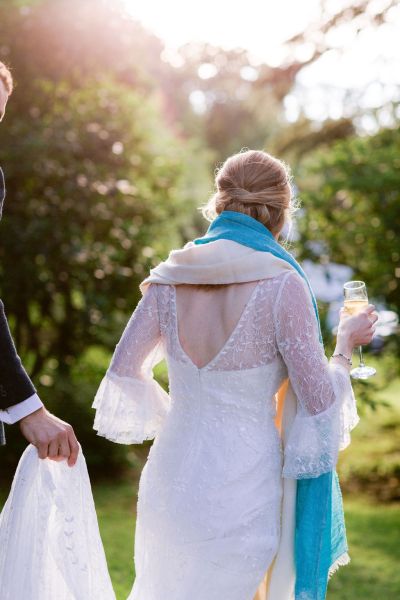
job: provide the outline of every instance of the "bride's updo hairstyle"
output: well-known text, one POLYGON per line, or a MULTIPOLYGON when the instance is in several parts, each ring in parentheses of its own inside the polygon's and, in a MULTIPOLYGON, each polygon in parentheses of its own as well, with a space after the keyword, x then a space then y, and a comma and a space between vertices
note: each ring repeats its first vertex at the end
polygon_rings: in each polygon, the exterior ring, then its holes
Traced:
POLYGON ((200 207, 202 214, 208 221, 212 221, 216 216, 226 210, 241 212, 256 219, 264 225, 275 235, 281 230, 285 222, 290 220, 295 208, 292 198, 291 178, 290 169, 284 162, 263 151, 245 149, 227 158, 220 168, 216 172, 215 183, 216 191, 204 206, 200 207))

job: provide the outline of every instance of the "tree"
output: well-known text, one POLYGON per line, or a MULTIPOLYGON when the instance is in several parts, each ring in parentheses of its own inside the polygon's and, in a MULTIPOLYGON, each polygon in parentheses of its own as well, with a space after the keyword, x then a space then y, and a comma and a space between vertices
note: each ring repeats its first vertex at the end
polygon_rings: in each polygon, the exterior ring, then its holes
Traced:
MULTIPOLYGON (((162 97, 148 71, 141 72, 137 55, 125 55, 126 47, 133 44, 125 29, 136 32, 138 26, 117 15, 112 7, 102 3, 94 10, 93 0, 73 1, 51 0, 24 10, 0 7, 0 29, 3 51, 12 67, 17 86, 7 108, 7 118, 3 124, 0 160, 6 175, 7 195, 0 238, 0 289, 18 349, 48 408, 73 424, 91 465, 97 464, 103 470, 125 465, 126 449, 116 446, 112 448, 94 435, 90 406, 115 344, 140 297, 138 285, 153 264, 164 258, 172 246, 180 246, 189 229, 199 192, 188 184, 195 155, 199 174, 203 174, 202 152, 193 140, 179 138, 164 119, 162 97), (114 36, 119 18, 123 36, 114 36), (101 45, 94 43, 106 29, 101 45), (113 26, 107 31, 107 13, 113 26)), ((13 444, 9 442, 2 460, 2 469, 12 460, 13 444)), ((133 40, 154 50, 153 37, 144 35, 133 40)), ((192 181, 198 181, 196 172, 192 181)))
POLYGON ((364 280, 367 284, 371 297, 383 299, 393 310, 400 310, 400 256, 397 241, 400 235, 399 203, 400 199, 400 173, 399 168, 400 134, 398 129, 386 129, 371 137, 354 137, 335 142, 331 146, 308 155, 298 169, 298 182, 305 211, 298 223, 303 240, 301 258, 350 264, 355 271, 354 278, 364 280))

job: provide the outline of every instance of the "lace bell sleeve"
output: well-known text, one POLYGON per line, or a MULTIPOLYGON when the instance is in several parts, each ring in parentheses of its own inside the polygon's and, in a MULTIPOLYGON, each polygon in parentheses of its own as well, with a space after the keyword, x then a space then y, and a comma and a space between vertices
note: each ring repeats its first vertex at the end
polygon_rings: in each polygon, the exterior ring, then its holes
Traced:
POLYGON ((346 367, 334 361, 329 362, 319 339, 317 322, 308 287, 297 272, 290 272, 284 277, 275 301, 275 324, 276 340, 279 351, 286 365, 290 381, 297 399, 297 413, 289 433, 284 452, 283 477, 299 479, 317 477, 324 473, 335 470, 339 451, 350 445, 350 432, 359 421, 355 399, 348 371, 346 367))
POLYGON ((157 302, 157 284, 151 284, 140 300, 128 323, 116 347, 109 367, 99 387, 92 406, 96 411, 93 427, 99 435, 115 442, 127 444, 141 443, 148 439, 154 439, 162 425, 170 407, 170 398, 168 394, 153 377, 153 367, 161 361, 164 355, 160 330, 157 302))

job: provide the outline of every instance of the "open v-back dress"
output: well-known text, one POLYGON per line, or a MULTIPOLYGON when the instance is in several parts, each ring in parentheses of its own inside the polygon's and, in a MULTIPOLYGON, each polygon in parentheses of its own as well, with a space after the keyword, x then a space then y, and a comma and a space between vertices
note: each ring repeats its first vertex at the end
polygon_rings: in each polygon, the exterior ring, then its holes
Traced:
MULTIPOLYGON (((256 281, 238 322, 220 351, 202 368, 197 367, 183 348, 179 336, 175 285, 151 283, 138 304, 117 346, 110 366, 98 390, 94 404, 96 414, 94 426, 98 433, 118 443, 140 443, 147 439, 155 439, 140 478, 135 539, 135 557, 136 578, 128 600, 252 600, 260 582, 277 551, 281 524, 282 477, 296 478, 314 477, 335 467, 339 435, 329 424, 341 422, 340 438, 344 439, 355 423, 344 414, 354 412, 354 398, 347 369, 327 360, 318 338, 317 325, 308 289, 296 271, 287 271, 276 276, 256 281), (298 400, 297 414, 284 450, 274 422, 276 411, 275 395, 283 380, 289 376, 298 400), (165 357, 168 366, 169 388, 168 394, 153 377, 153 367, 165 357)), ((216 317, 210 309, 210 322, 216 317)), ((196 336, 196 322, 191 335, 196 336)))

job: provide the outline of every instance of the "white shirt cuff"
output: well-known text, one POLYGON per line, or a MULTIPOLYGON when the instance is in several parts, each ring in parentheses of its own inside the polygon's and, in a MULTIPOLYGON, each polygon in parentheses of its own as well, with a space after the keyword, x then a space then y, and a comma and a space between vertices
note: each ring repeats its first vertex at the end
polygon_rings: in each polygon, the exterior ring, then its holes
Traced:
POLYGON ((25 400, 17 404, 11 406, 6 409, 0 411, 0 421, 9 424, 13 424, 28 415, 35 411, 44 406, 39 397, 36 393, 31 396, 25 400))

